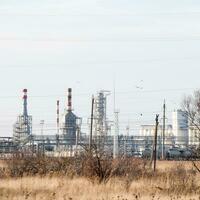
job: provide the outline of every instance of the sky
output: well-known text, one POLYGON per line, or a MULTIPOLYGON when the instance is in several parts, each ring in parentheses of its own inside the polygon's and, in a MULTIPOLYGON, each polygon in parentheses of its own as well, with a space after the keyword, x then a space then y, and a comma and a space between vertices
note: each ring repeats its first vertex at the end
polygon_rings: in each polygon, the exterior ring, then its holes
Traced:
POLYGON ((116 92, 116 106, 120 111, 120 131, 124 130, 129 123, 132 133, 137 134, 137 125, 154 123, 155 114, 162 114, 162 103, 166 98, 168 123, 170 123, 172 110, 179 108, 184 95, 191 94, 194 90, 199 88, 200 60, 199 54, 200 50, 200 2, 196 0, 115 0, 33 0, 0 0, 0 103, 0 136, 12 136, 12 127, 18 115, 22 110, 22 88, 28 88, 29 100, 28 104, 29 112, 33 117, 33 130, 35 134, 40 132, 39 120, 45 120, 46 129, 50 127, 55 128, 56 124, 56 100, 61 99, 61 111, 65 109, 67 90, 68 86, 73 88, 73 104, 74 112, 83 119, 83 131, 87 132, 88 128, 87 122, 90 114, 91 96, 101 90, 110 90, 112 94, 108 98, 108 118, 113 121, 113 89, 115 84, 116 92))

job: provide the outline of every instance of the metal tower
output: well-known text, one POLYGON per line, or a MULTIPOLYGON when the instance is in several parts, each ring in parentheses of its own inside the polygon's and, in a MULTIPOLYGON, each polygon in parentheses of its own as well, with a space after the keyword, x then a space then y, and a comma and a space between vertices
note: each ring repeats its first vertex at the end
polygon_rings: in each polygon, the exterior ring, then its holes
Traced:
POLYGON ((13 136, 15 143, 21 144, 25 144, 30 141, 31 136, 32 132, 32 116, 30 116, 28 115, 27 102, 27 89, 24 89, 23 92, 23 114, 18 116, 17 119, 16 123, 15 123, 13 132, 13 136))
POLYGON ((102 90, 103 91, 98 92, 97 96, 95 97, 94 104, 94 136, 96 137, 103 136, 107 136, 108 129, 107 112, 107 96, 111 94, 109 93, 111 92, 102 90))

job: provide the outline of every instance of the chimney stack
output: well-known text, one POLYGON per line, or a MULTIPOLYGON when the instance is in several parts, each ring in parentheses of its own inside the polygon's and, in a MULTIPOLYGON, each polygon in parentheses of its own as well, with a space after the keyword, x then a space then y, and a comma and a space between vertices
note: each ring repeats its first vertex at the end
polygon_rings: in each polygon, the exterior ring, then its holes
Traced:
POLYGON ((27 97, 28 99, 27 94, 28 90, 27 89, 23 89, 23 102, 24 100, 23 107, 23 114, 24 116, 28 116, 27 105, 27 97))
POLYGON ((60 107, 59 109, 60 102, 61 101, 57 100, 57 133, 59 136, 60 122, 60 116, 59 118, 60 114, 60 107))
POLYGON ((68 90, 68 111, 71 112, 72 110, 72 90, 70 87, 68 90))

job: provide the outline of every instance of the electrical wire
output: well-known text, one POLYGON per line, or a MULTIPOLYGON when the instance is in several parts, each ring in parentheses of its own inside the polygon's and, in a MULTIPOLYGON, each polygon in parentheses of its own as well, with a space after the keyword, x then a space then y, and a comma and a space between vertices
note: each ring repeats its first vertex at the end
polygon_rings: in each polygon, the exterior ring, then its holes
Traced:
MULTIPOLYGON (((126 94, 143 93, 152 93, 169 92, 175 92, 189 90, 197 90, 197 88, 167 88, 169 89, 165 89, 149 90, 141 90, 137 91, 139 90, 127 91, 116 91, 116 94, 126 94)), ((59 94, 50 94, 46 95, 29 95, 29 98, 41 98, 58 97, 67 97, 67 95, 59 94)), ((19 98, 19 96, 12 96, 0 95, 0 98, 4 99, 3 98, 7 99, 12 98, 19 98)), ((91 94, 92 93, 81 93, 77 94, 77 93, 73 95, 75 96, 89 96, 90 98, 91 94)))

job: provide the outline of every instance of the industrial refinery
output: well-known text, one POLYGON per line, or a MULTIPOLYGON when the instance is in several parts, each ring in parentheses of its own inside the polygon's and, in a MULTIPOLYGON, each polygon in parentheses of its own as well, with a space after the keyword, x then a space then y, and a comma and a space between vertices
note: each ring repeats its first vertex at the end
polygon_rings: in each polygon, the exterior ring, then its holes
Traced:
MULTIPOLYGON (((73 99, 72 88, 68 88, 67 103, 63 112, 61 112, 60 101, 57 99, 56 106, 56 130, 54 134, 44 134, 42 130, 44 124, 44 120, 41 120, 41 134, 33 134, 33 128, 32 120, 33 118, 28 111, 28 90, 24 88, 22 97, 23 107, 23 112, 18 116, 13 128, 13 137, 0 137, 0 149, 2 157, 8 157, 16 153, 24 153, 41 154, 49 156, 64 157, 72 157, 81 152, 87 147, 94 145, 100 150, 116 158, 118 156, 128 156, 149 158, 152 154, 152 149, 154 142, 155 125, 151 124, 141 125, 137 135, 130 132, 129 126, 122 132, 119 128, 119 111, 115 110, 114 113, 114 119, 109 119, 107 113, 107 99, 111 93, 110 91, 102 90, 100 91, 93 97, 91 117, 88 124, 88 132, 82 132, 82 120, 81 116, 77 116, 73 111, 72 106, 73 99)), ((192 156, 192 151, 199 147, 200 142, 196 138, 197 131, 194 126, 190 128, 186 113, 181 110, 175 110, 172 114, 172 124, 160 125, 158 127, 157 143, 158 153, 158 158, 162 158, 164 156, 167 158, 172 158, 181 157, 188 158, 192 156)))

